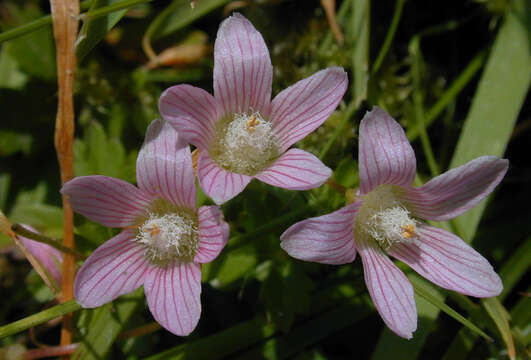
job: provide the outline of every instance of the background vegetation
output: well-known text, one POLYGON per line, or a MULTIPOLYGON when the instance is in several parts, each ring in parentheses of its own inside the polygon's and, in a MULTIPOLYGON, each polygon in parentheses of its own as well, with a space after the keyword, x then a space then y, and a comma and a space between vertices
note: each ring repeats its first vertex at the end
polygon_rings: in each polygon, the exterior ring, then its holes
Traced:
MULTIPOLYGON (((279 247, 279 235, 295 221, 335 210, 346 202, 343 194, 326 185, 308 192, 290 192, 253 181, 242 194, 222 207, 232 229, 229 244, 217 260, 203 267, 202 316, 198 327, 190 337, 178 338, 154 325, 141 289, 96 310, 81 310, 74 304, 55 308, 36 320, 37 326, 19 333, 32 324, 6 325, 57 304, 54 296, 7 236, 0 235, 0 325, 0 357, 17 356, 26 350, 59 343, 59 326, 54 317, 75 309, 75 342, 80 344, 78 355, 84 359, 263 359, 485 359, 526 358, 531 352, 531 306, 529 276, 531 261, 531 168, 529 164, 530 107, 527 93, 531 79, 531 2, 518 0, 421 1, 417 0, 338 0, 336 20, 345 37, 342 43, 333 35, 322 4, 327 1, 264 0, 258 1, 199 0, 192 11, 188 0, 87 0, 82 2, 82 26, 76 49, 78 64, 75 86, 76 138, 74 146, 74 175, 102 174, 135 182, 135 160, 148 123, 158 117, 157 100, 163 89, 178 83, 190 83, 212 92, 212 48, 219 23, 235 8, 249 18, 266 39, 274 67, 273 93, 327 66, 343 66, 350 75, 350 87, 338 109, 320 129, 297 145, 318 155, 334 171, 333 180, 347 189, 357 187, 357 127, 366 110, 375 105, 385 108, 404 126, 418 156, 419 182, 487 153, 510 159, 510 169, 502 184, 487 202, 444 226, 460 235, 488 259, 503 278, 505 290, 498 298, 480 301, 434 287, 403 266, 416 288, 420 325, 410 342, 388 331, 375 310, 365 288, 360 260, 340 267, 300 262, 288 257, 279 247), (491 343, 448 315, 443 301, 493 338, 491 343)), ((48 2, 4 0, 0 4, 0 200, 0 208, 12 223, 25 223, 52 237, 61 238, 63 224, 59 169, 53 143, 57 98, 55 51, 48 2)), ((75 219, 76 249, 87 255, 115 233, 80 216, 75 219)))

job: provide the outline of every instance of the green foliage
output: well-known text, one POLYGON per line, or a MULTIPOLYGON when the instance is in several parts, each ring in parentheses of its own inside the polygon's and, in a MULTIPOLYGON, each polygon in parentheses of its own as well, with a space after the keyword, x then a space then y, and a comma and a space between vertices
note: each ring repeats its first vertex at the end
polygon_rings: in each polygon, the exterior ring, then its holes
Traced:
MULTIPOLYGON (((231 228, 230 242, 216 260, 203 266, 202 316, 198 327, 190 337, 178 338, 163 330, 132 336, 123 332, 152 323, 141 288, 97 309, 81 309, 72 301, 31 315, 31 311, 42 309, 53 296, 23 259, 18 261, 10 238, 0 237, 0 288, 5 297, 0 315, 0 358, 7 348, 22 343, 18 350, 34 347, 27 336, 10 336, 76 310, 74 341, 81 343, 79 358, 176 359, 333 359, 337 358, 408 359, 430 358, 457 359, 501 358, 514 346, 517 358, 525 359, 531 340, 531 306, 524 278, 530 269, 529 203, 521 200, 529 198, 528 125, 529 110, 524 106, 530 82, 529 13, 524 0, 463 3, 345 0, 338 2, 337 22, 345 34, 345 44, 337 44, 318 2, 264 0, 236 9, 250 19, 266 38, 274 67, 273 94, 326 66, 343 66, 349 75, 350 87, 335 113, 316 131, 296 145, 317 155, 334 171, 331 183, 307 192, 286 191, 254 181, 237 197, 222 207, 231 228), (379 318, 367 293, 359 258, 344 267, 299 262, 289 258, 279 246, 279 236, 294 222, 338 209, 346 203, 343 189, 354 195, 359 185, 357 157, 357 127, 366 110, 375 104, 387 109, 404 127, 415 149, 420 180, 484 154, 503 156, 507 149, 511 164, 509 175, 488 207, 484 204, 443 227, 454 230, 489 259, 504 281, 504 292, 496 299, 477 301, 439 289, 406 269, 417 290, 418 328, 412 340, 403 340, 387 329, 379 318), (477 334, 492 336, 497 342, 487 343, 477 334)), ((160 116, 156 105, 161 92, 170 85, 187 82, 211 91, 213 62, 211 52, 191 65, 149 69, 141 49, 142 40, 154 41, 157 48, 171 47, 197 30, 207 35, 211 47, 224 13, 237 4, 224 0, 199 0, 193 10, 189 0, 160 1, 136 0, 91 0, 83 3, 82 27, 76 46, 78 61, 75 90, 76 132, 74 160, 76 176, 100 174, 135 182, 136 157, 149 121, 160 116)), ((55 55, 50 19, 45 2, 0 2, 0 26, 4 31, 0 36, 0 103, 3 113, 0 128, 0 207, 12 222, 28 223, 51 237, 61 238, 63 222, 57 161, 53 148, 53 126, 56 112, 55 55)), ((87 255, 118 232, 76 215, 76 250, 87 255)), ((56 344, 56 331, 40 325, 37 338, 56 344)), ((199 204, 213 204, 199 191, 199 204)))

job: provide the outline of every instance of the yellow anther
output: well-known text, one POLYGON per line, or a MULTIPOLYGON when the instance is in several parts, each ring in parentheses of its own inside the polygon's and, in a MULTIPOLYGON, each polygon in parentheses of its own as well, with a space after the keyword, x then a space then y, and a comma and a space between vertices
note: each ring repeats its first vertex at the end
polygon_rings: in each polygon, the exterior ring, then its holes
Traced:
POLYGON ((260 124, 260 122, 257 117, 257 116, 253 114, 250 117, 246 122, 246 129, 251 133, 255 131, 256 126, 260 124))
POLYGON ((159 234, 160 230, 160 229, 157 225, 153 224, 150 228, 146 228, 146 229, 149 233, 151 236, 155 236, 155 235, 159 234))
POLYGON ((415 232, 415 228, 414 224, 408 224, 410 225, 401 226, 401 227, 404 231, 402 234, 403 237, 407 239, 418 235, 415 232))

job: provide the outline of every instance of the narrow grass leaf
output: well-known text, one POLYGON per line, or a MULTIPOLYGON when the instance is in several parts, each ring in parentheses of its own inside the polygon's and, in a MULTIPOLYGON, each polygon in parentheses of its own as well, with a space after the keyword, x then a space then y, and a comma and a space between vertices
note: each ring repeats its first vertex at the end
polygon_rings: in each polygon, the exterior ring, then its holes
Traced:
POLYGON ((499 300, 495 298, 482 299, 482 304, 496 325, 499 331, 502 338, 506 345, 508 354, 511 360, 514 360, 516 356, 514 341, 511 332, 509 321, 510 316, 499 300))

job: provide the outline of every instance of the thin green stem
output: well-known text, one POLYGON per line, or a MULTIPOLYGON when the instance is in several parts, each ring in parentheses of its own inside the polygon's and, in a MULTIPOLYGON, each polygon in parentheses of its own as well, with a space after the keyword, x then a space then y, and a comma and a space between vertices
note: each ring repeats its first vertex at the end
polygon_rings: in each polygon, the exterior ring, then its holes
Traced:
POLYGON ((56 240, 48 237, 42 234, 37 233, 29 230, 25 228, 19 224, 14 224, 11 228, 14 232, 21 236, 39 242, 44 243, 62 252, 70 254, 79 259, 85 259, 86 257, 82 254, 70 248, 63 245, 56 240))
POLYGON ((410 44, 410 52, 413 58, 412 69, 412 74, 414 86, 413 94, 413 98, 416 122, 425 156, 432 175, 435 176, 439 174, 439 168, 435 159, 429 138, 426 131, 424 120, 423 97, 421 91, 421 70, 420 37, 416 36, 412 40, 410 44))
MULTIPOLYGON (((483 51, 474 57, 460 75, 456 78, 439 99, 426 113, 424 118, 426 127, 430 126, 431 124, 442 112, 459 94, 472 79, 482 67, 485 61, 487 53, 483 51)), ((415 140, 419 135, 419 129, 416 127, 411 127, 407 132, 407 136, 410 141, 415 140)))
POLYGON ((394 13, 391 24, 387 33, 383 44, 373 65, 372 70, 372 74, 377 73, 388 51, 396 33, 397 28, 401 17, 403 8, 406 0, 397 0, 394 13))
POLYGON ((352 101, 348 106, 343 117, 337 126, 334 132, 325 145, 318 156, 320 160, 323 160, 326 155, 329 151, 337 139, 343 131, 350 118, 356 109, 357 105, 355 101, 352 101))
MULTIPOLYGON (((51 14, 4 32, 0 33, 0 43, 25 35, 46 26, 50 26, 52 22, 51 14)), ((80 20, 84 21, 90 19, 101 17, 113 12, 139 4, 149 2, 154 0, 128 0, 122 2, 99 8, 95 10, 86 12, 79 15, 80 20)), ((86 1, 82 3, 82 8, 88 8, 91 1, 86 1)))
POLYGON ((82 308, 74 299, 69 301, 32 315, 4 326, 0 327, 0 338, 1 338, 18 333, 27 329, 46 322, 50 320, 81 309, 82 308))

